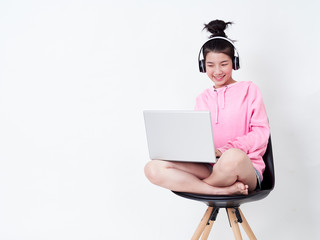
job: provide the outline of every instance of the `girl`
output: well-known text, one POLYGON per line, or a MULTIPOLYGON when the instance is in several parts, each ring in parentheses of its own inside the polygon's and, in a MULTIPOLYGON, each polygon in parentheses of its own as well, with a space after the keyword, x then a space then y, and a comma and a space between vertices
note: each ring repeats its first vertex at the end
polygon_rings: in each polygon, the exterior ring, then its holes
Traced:
POLYGON ((199 54, 203 53, 204 60, 199 61, 201 72, 205 72, 215 85, 207 89, 196 98, 195 110, 207 111, 211 112, 213 130, 216 149, 216 155, 220 159, 212 166, 207 164, 176 162, 153 160, 147 163, 145 167, 145 174, 151 182, 162 187, 175 191, 214 195, 224 195, 241 194, 246 195, 251 191, 260 188, 265 165, 262 158, 267 146, 269 135, 269 126, 265 108, 260 91, 256 85, 251 82, 242 81, 238 83, 232 76, 232 72, 239 68, 238 54, 231 40, 226 37, 225 30, 231 23, 218 20, 205 24, 204 28, 212 34, 209 39, 202 47, 199 54))

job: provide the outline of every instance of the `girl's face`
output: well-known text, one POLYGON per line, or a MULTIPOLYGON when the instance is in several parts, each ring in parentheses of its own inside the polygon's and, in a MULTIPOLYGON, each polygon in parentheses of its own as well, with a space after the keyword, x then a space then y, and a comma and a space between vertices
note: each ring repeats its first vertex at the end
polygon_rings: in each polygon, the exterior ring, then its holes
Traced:
POLYGON ((206 56, 206 60, 205 62, 206 68, 206 72, 209 78, 214 82, 215 86, 215 88, 220 88, 235 82, 236 81, 232 79, 232 59, 227 55, 223 53, 212 52, 208 52, 206 56))

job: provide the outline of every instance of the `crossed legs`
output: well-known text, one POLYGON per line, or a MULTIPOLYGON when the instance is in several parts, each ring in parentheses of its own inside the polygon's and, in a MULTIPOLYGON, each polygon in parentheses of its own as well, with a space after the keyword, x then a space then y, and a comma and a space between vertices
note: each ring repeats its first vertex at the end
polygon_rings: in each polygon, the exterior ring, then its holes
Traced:
POLYGON ((242 194, 247 195, 249 191, 255 190, 257 182, 256 174, 250 159, 244 152, 238 149, 230 149, 225 152, 222 155, 211 171, 206 164, 164 161, 160 160, 153 160, 147 163, 145 167, 145 173, 147 177, 152 183, 168 189, 175 191, 197 193, 202 194, 223 195, 242 194))

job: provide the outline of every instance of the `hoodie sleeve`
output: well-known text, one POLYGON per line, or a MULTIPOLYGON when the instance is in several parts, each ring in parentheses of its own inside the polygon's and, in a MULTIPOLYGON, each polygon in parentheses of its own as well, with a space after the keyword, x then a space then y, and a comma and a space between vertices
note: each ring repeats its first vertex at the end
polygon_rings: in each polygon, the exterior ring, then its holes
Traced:
POLYGON ((248 90, 247 96, 248 102, 247 118, 249 122, 249 130, 246 135, 237 137, 228 141, 227 144, 219 148, 218 148, 222 153, 231 148, 237 148, 245 152, 251 159, 255 159, 259 156, 262 156, 265 152, 267 146, 268 140, 270 134, 270 130, 266 111, 265 106, 263 102, 262 95, 259 89, 255 84, 251 84, 248 90))

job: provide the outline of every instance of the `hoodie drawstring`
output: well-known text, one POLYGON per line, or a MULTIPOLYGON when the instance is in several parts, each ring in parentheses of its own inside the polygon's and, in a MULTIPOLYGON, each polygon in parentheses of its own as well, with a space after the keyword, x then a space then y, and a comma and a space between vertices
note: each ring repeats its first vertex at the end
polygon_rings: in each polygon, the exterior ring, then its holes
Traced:
MULTIPOLYGON (((216 114, 215 123, 218 124, 219 120, 218 122, 219 116, 219 97, 218 92, 215 88, 214 91, 216 95, 216 114)), ((224 109, 225 107, 225 94, 227 90, 228 86, 225 86, 223 90, 222 91, 221 105, 221 109, 224 109)))
POLYGON ((224 109, 225 107, 225 94, 228 87, 229 86, 225 86, 224 90, 223 91, 222 104, 221 108, 224 109))
POLYGON ((214 89, 214 91, 216 95, 216 110, 215 123, 218 124, 218 119, 219 111, 219 107, 218 104, 219 106, 218 99, 218 93, 216 89, 214 89))

